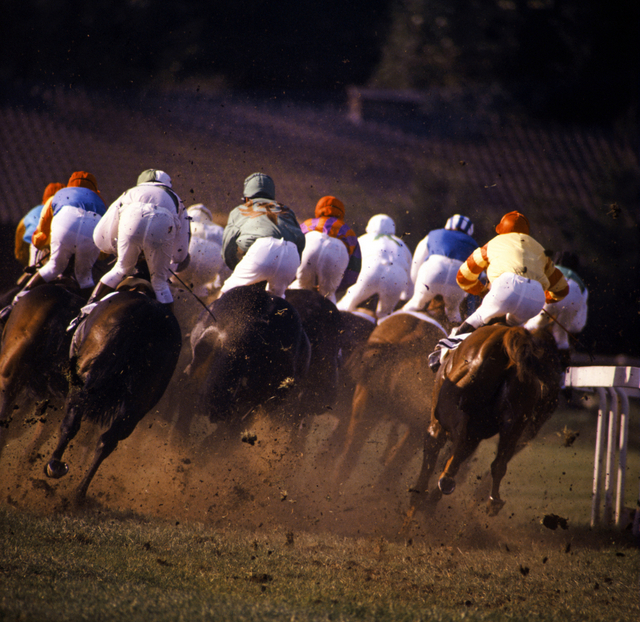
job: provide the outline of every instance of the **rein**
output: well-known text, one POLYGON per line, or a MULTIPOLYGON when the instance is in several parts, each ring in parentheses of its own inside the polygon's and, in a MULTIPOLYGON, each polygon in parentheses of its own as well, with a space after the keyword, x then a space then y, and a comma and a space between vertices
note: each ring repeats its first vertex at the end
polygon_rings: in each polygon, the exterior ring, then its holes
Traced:
POLYGON ((592 362, 594 359, 594 357, 590 350, 591 349, 586 348, 583 343, 579 340, 569 331, 553 316, 545 309, 541 310, 563 330, 567 333, 567 334, 576 344, 585 349, 588 353, 592 362))

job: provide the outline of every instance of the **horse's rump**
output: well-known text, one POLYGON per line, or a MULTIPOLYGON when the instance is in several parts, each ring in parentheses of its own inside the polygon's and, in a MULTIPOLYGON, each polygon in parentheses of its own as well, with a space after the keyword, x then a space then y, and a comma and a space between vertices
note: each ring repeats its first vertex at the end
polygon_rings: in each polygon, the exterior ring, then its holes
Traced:
POLYGON ((254 286, 239 286, 228 291, 213 303, 211 310, 215 318, 202 316, 199 323, 201 339, 191 345, 195 356, 189 371, 192 377, 202 377, 202 405, 212 421, 233 420, 261 404, 275 405, 287 396, 291 390, 307 373, 310 360, 310 342, 304 330, 299 313, 289 302, 254 286))
POLYGON ((178 360, 181 344, 181 332, 176 318, 159 303, 141 294, 130 292, 123 292, 100 303, 89 317, 83 338, 76 348, 77 355, 72 361, 72 368, 75 372, 72 382, 76 389, 69 397, 69 403, 81 409, 84 417, 103 425, 108 425, 114 420, 127 400, 133 400, 145 404, 147 410, 153 407, 161 397, 172 375, 178 360))
POLYGON ((439 327, 414 315, 399 311, 387 318, 373 329, 367 341, 357 346, 347 362, 346 369, 353 380, 359 383, 366 382, 371 385, 371 374, 380 369, 380 362, 384 362, 385 369, 390 369, 397 365, 401 365, 410 357, 417 355, 427 361, 427 355, 444 335, 439 327))

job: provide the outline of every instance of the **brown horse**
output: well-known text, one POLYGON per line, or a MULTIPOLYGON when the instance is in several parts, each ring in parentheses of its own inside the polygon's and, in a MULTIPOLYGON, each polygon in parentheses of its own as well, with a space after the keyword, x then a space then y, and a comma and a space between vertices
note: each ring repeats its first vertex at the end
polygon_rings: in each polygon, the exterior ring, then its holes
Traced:
POLYGON ((108 428, 100 437, 91 466, 76 490, 75 502, 84 501, 89 486, 100 465, 114 450, 119 442, 130 436, 137 424, 158 402, 164 393, 176 367, 181 347, 181 331, 175 316, 155 300, 137 291, 122 291, 101 301, 76 331, 73 341, 73 354, 71 360, 71 386, 66 404, 66 415, 61 425, 59 441, 45 469, 47 477, 60 478, 68 472, 68 466, 62 462, 62 456, 68 445, 78 432, 83 418, 108 428))
POLYGON ((477 329, 446 357, 436 375, 431 413, 431 422, 425 436, 423 462, 417 483, 412 490, 413 497, 408 517, 412 517, 416 510, 422 510, 437 503, 443 494, 451 494, 455 487, 455 477, 460 467, 475 451, 481 440, 499 435, 496 457, 491 465, 492 486, 488 504, 489 515, 496 515, 504 505, 499 493, 500 484, 506 472, 508 463, 519 448, 519 442, 532 439, 557 407, 561 377, 561 364, 554 338, 545 329, 532 333, 522 328, 494 324, 477 329), (434 490, 428 492, 429 480, 435 468, 438 455, 448 439, 452 444, 452 452, 434 490))
POLYGON ((0 452, 3 448, 5 428, 14 433, 18 431, 16 425, 10 426, 12 413, 19 412, 23 421, 27 418, 24 406, 16 401, 23 395, 26 404, 40 399, 40 405, 34 417, 37 421, 43 416, 51 398, 65 399, 68 389, 67 364, 71 335, 65 331, 71 319, 77 315, 84 302, 72 281, 65 281, 58 284, 42 285, 33 289, 17 301, 4 327, 0 352, 0 452))
POLYGON ((434 375, 428 365, 428 354, 446 334, 440 325, 425 314, 409 313, 398 311, 379 323, 363 346, 352 355, 348 363, 349 370, 355 383, 350 419, 339 424, 330 442, 338 442, 342 448, 342 453, 337 462, 334 477, 334 484, 346 482, 356 465, 364 445, 368 440, 375 426, 382 421, 391 420, 394 424, 382 459, 386 469, 381 477, 389 481, 397 478, 402 465, 411 459, 419 449, 425 417, 430 407, 434 379, 434 375), (406 427, 403 436, 399 435, 401 423, 406 427))

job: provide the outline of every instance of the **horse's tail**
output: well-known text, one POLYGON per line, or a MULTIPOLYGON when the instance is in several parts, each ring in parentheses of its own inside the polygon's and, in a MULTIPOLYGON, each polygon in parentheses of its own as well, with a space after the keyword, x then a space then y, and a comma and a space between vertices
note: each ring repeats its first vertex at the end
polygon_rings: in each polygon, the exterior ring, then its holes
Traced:
POLYGON ((529 377, 533 377, 537 375, 538 367, 538 363, 544 355, 544 350, 533 338, 532 334, 527 330, 522 327, 513 327, 504 333, 503 342, 504 349, 509 359, 508 367, 516 367, 517 376, 520 381, 524 381, 529 377))

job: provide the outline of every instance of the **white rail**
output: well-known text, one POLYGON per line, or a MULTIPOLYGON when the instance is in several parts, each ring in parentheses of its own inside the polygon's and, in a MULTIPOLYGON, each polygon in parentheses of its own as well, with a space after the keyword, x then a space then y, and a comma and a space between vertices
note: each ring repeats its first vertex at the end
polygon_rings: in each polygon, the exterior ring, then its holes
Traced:
MULTIPOLYGON (((621 526, 624 497, 629 421, 629 397, 640 397, 640 368, 619 366, 568 367, 565 376, 565 386, 580 389, 594 389, 599 395, 599 409, 594 464, 594 468, 591 525, 596 526, 600 521, 601 492, 603 468, 604 462, 604 509, 601 522, 611 525, 614 490, 613 485, 617 450, 617 472, 615 496, 615 526, 621 526)), ((640 489, 633 525, 633 532, 637 537, 640 532, 640 489)))

